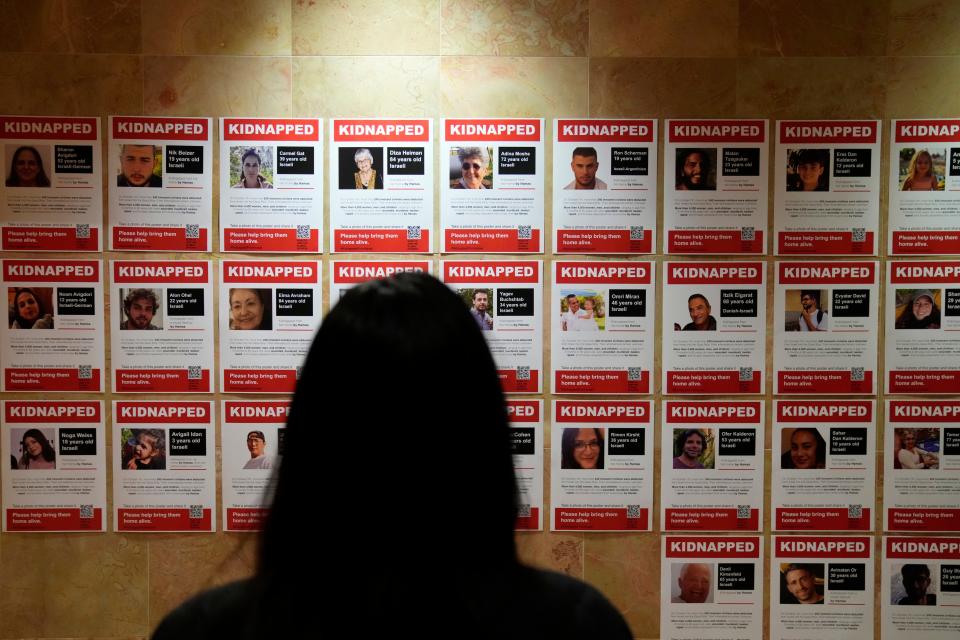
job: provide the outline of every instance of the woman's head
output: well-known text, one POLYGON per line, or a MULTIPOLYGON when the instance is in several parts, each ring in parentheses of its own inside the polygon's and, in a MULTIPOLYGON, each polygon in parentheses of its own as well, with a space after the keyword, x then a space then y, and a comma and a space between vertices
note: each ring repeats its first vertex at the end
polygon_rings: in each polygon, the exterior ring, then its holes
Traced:
POLYGON ((11 166, 9 175, 6 181, 6 186, 19 187, 43 187, 50 186, 50 182, 44 170, 42 156, 34 147, 22 146, 16 149, 11 159, 11 166))
POLYGON ((700 429, 689 429, 680 431, 676 438, 676 444, 679 450, 677 455, 691 460, 698 460, 702 455, 706 447, 707 441, 705 434, 700 429))
POLYGON ((13 305, 13 309, 14 317, 18 324, 22 328, 28 328, 33 326, 46 312, 42 302, 33 289, 27 288, 19 288, 15 290, 13 305))
POLYGON ((272 308, 269 289, 231 288, 229 292, 230 316, 229 327, 235 330, 257 330, 270 329, 272 325, 272 308))
POLYGON ((258 186, 262 160, 261 156, 255 148, 249 148, 244 151, 241 161, 243 179, 247 186, 258 186))
POLYGON ((562 433, 561 452, 561 468, 568 469, 604 469, 604 433, 602 428, 565 428, 562 433))
POLYGON ((367 148, 360 148, 355 153, 354 158, 357 168, 361 171, 368 171, 371 169, 374 159, 371 151, 367 148))
POLYGON ((594 311, 595 307, 595 300, 591 297, 588 296, 584 298, 583 307, 584 311, 594 311))
POLYGON ((917 435, 915 429, 897 429, 896 432, 900 439, 901 448, 911 450, 916 446, 917 435))
POLYGON ((925 149, 920 149, 915 152, 910 161, 908 169, 908 178, 921 178, 932 177, 933 173, 933 162, 932 155, 925 149))
POLYGON ((487 176, 490 159, 489 154, 486 149, 479 147, 463 147, 458 150, 458 158, 460 162, 463 184, 466 188, 473 189, 479 189, 483 187, 483 181, 487 176))
POLYGON ((46 436, 39 429, 33 428, 27 430, 21 438, 22 461, 28 464, 30 460, 38 460, 42 459, 47 462, 53 462, 55 459, 55 451, 46 436))
POLYGON ((941 319, 941 311, 935 300, 934 292, 926 289, 911 292, 907 302, 895 321, 895 328, 919 328, 938 327, 941 319))
POLYGON ((799 469, 808 469, 821 468, 825 467, 826 443, 816 428, 803 427, 795 429, 790 437, 789 457, 790 461, 790 468, 799 469))

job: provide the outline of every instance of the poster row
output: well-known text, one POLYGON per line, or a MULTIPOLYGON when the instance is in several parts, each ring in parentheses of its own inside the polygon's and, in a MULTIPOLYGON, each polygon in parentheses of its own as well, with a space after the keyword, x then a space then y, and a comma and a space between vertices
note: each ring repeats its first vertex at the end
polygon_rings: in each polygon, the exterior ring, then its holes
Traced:
MULTIPOLYGON (((321 263, 315 260, 109 260, 109 307, 104 306, 103 261, 82 259, 2 259, 2 284, 8 303, 8 321, 0 329, 3 391, 101 392, 105 390, 104 325, 110 326, 114 392, 207 393, 214 391, 214 317, 219 318, 221 392, 290 393, 296 385, 297 374, 322 315, 321 263), (214 298, 214 270, 220 285, 214 298)), ((488 341, 507 393, 540 393, 543 389, 543 332, 549 325, 552 391, 565 394, 653 394, 655 316, 662 316, 662 388, 665 394, 759 394, 764 392, 768 270, 766 262, 665 262, 661 269, 663 285, 658 291, 654 261, 553 261, 551 310, 545 306, 542 261, 442 260, 438 276, 458 294, 488 341)), ((877 393, 880 262, 876 261, 794 262, 773 264, 774 393, 870 395, 877 393)), ((886 392, 898 394, 960 394, 960 262, 892 261, 886 264, 885 340, 886 392)), ((331 261, 330 305, 355 284, 400 272, 433 272, 432 260, 376 261, 331 261)))
MULTIPOLYGON (((572 532, 641 532, 654 530, 654 484, 660 480, 659 525, 664 532, 752 532, 764 530, 765 449, 771 449, 771 527, 772 531, 874 532, 878 470, 883 480, 883 531, 960 532, 960 401, 887 400, 886 427, 880 443, 873 400, 776 400, 768 444, 762 400, 661 401, 658 432, 650 400, 553 400, 551 422, 545 420, 542 399, 508 400, 513 458, 518 487, 517 530, 542 530, 548 517, 550 530, 572 532), (544 451, 549 451, 551 508, 544 512, 544 451)), ((0 453, 3 457, 3 526, 6 531, 103 530, 108 467, 112 472, 115 531, 209 531, 215 526, 215 424, 212 401, 113 401, 112 435, 106 432, 101 400, 8 400, 3 403, 0 453)), ((288 400, 222 400, 220 431, 224 529, 258 529, 270 498, 270 472, 283 452, 288 400)))
MULTIPOLYGON (((880 235, 881 120, 796 120, 771 122, 763 119, 715 120, 665 119, 662 153, 658 119, 555 119, 552 124, 552 176, 546 181, 546 127, 543 118, 443 118, 437 141, 432 119, 330 119, 327 152, 322 118, 219 118, 216 135, 212 118, 110 116, 105 144, 99 117, 0 116, 3 184, 0 188, 0 248, 21 251, 130 251, 212 251, 214 174, 218 173, 220 251, 316 253, 323 251, 324 158, 328 167, 330 248, 334 253, 543 253, 545 240, 545 185, 552 185, 553 253, 649 254, 656 252, 658 191, 663 190, 662 247, 666 254, 766 254, 768 243, 768 190, 773 183, 773 252, 777 255, 877 255, 880 235), (439 234, 434 225, 434 187, 440 194, 439 234), (102 193, 107 184, 108 222, 104 241, 102 193)), ((960 119, 893 120, 889 125, 887 251, 888 255, 960 255, 960 119)))

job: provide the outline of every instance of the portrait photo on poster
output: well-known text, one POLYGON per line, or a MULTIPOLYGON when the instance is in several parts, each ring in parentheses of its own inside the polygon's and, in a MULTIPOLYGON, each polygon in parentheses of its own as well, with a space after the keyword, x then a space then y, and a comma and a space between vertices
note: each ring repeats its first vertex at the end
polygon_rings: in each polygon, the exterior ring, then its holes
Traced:
POLYGON ((8 325, 10 329, 51 329, 55 328, 54 299, 54 287, 9 287, 7 291, 8 303, 8 325))
POLYGON ((255 189, 274 189, 274 148, 270 146, 257 146, 253 147, 231 146, 229 151, 230 171, 230 184, 232 188, 255 189))
POLYGON ((691 469, 713 469, 715 465, 715 445, 714 430, 710 428, 698 428, 694 429, 682 428, 673 428, 673 457, 672 468, 680 470, 691 469))
POLYGON ((480 146, 467 146, 465 147, 451 147, 449 159, 449 188, 454 189, 491 189, 493 185, 493 172, 494 152, 492 147, 480 146))
POLYGON ((119 288, 119 296, 122 303, 119 308, 120 330, 158 330, 163 329, 164 290, 160 288, 119 288))
POLYGON ((938 581, 937 564, 919 563, 892 564, 890 591, 890 604, 895 605, 931 606, 937 605, 937 598, 936 589, 938 581))
POLYGON ((598 153, 595 147, 579 146, 573 149, 570 165, 573 176, 573 180, 565 186, 563 190, 607 190, 607 184, 597 176, 600 166, 598 153))
POLYGON ((51 145, 40 144, 28 145, 16 145, 6 144, 4 157, 6 170, 5 187, 51 187, 50 177, 53 173, 53 166, 51 162, 51 145))
POLYGON ((827 446, 826 441, 817 428, 813 427, 801 427, 797 428, 784 428, 781 433, 781 446, 780 469, 824 469, 826 465, 827 446))
POLYGON ((922 428, 893 428, 893 449, 890 457, 893 469, 908 469, 923 470, 938 469, 940 465, 941 441, 941 427, 924 427, 922 428))
POLYGON ((493 299, 493 290, 486 288, 465 288, 456 290, 467 306, 471 314, 481 331, 488 331, 493 330, 494 326, 495 305, 493 299))
POLYGON ((339 147, 338 152, 339 169, 338 182, 338 189, 343 190, 383 190, 383 148, 376 146, 369 147, 339 147))
POLYGON ((716 148, 693 148, 685 147, 676 149, 675 189, 679 191, 716 191, 716 182, 717 152, 716 148))
POLYGON ((671 573, 671 603, 700 604, 713 603, 713 563, 697 563, 693 562, 687 563, 673 562, 670 567, 671 573))
POLYGON ((228 297, 229 309, 225 310, 229 313, 229 330, 271 330, 273 326, 273 291, 269 288, 230 288, 228 297))
POLYGON ((166 433, 164 429, 156 428, 120 428, 121 465, 122 469, 139 471, 162 470, 166 468, 167 449, 166 444, 166 433))
POLYGON ((561 440, 561 469, 600 470, 604 468, 605 434, 605 428, 595 427, 591 428, 564 428, 561 440))
POLYGON ((787 149, 786 184, 786 190, 792 192, 816 191, 825 192, 830 190, 830 149, 807 149, 787 149))
POLYGON ((779 600, 780 604, 824 604, 824 563, 781 563, 779 568, 780 580, 780 587, 779 600))
POLYGON ((52 426, 42 428, 14 428, 10 430, 10 465, 12 470, 49 470, 56 469, 56 431, 52 426))
POLYGON ((914 147, 900 148, 898 162, 899 191, 944 191, 947 169, 947 150, 943 148, 928 147, 924 148, 914 147))
POLYGON ((903 329, 941 329, 941 290, 924 289, 903 289, 897 288, 895 292, 894 300, 895 310, 895 319, 894 328, 898 330, 903 329))
POLYGON ((162 187, 163 165, 163 146, 148 144, 116 144, 116 151, 119 157, 119 173, 116 177, 117 187, 162 187))
POLYGON ((598 290, 588 289, 569 290, 561 289, 559 314, 560 318, 560 330, 574 332, 597 332, 605 329, 606 317, 604 293, 598 290))
POLYGON ((783 291, 785 296, 784 313, 784 330, 788 332, 811 332, 818 331, 823 332, 829 330, 829 311, 830 290, 804 289, 788 289, 783 291))

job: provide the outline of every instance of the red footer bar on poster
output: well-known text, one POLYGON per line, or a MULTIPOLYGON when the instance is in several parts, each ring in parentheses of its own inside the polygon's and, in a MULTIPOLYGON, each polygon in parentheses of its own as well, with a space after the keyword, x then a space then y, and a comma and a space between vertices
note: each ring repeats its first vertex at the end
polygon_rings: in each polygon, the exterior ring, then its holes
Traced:
POLYGON ((201 518, 190 518, 189 509, 156 507, 158 508, 119 509, 118 526, 117 531, 209 531, 211 527, 212 510, 208 508, 203 508, 201 518))
POLYGON ((319 251, 319 231, 315 228, 309 229, 308 238, 298 238, 296 228, 233 228, 224 230, 224 251, 265 252, 282 252, 315 253, 319 251))
POLYGON ((960 232, 936 231, 893 231, 892 253, 904 255, 935 255, 960 253, 960 232))
POLYGON ((890 393, 960 393, 960 371, 956 370, 944 371, 919 371, 900 370, 889 372, 889 379, 890 393))
POLYGON ((848 510, 844 508, 777 508, 775 516, 777 530, 848 531, 870 531, 872 523, 872 512, 870 508, 864 507, 859 518, 850 517, 848 510))
POLYGON ((652 253, 653 249, 652 242, 653 233, 648 229, 644 230, 640 240, 631 240, 629 229, 619 230, 557 230, 556 251, 568 253, 618 253, 641 254, 652 253))
POLYGON ((141 227, 114 227, 112 235, 113 241, 112 249, 116 250, 171 251, 209 251, 208 236, 208 230, 202 227, 198 229, 196 238, 188 238, 186 234, 186 228, 171 227, 167 228, 141 227))
POLYGON ((430 252, 430 235, 428 229, 420 229, 420 238, 409 238, 407 229, 381 229, 341 230, 334 230, 334 251, 347 253, 352 252, 412 252, 419 253, 430 252))
POLYGON ((707 254, 720 253, 743 254, 764 254, 764 231, 755 229, 753 240, 742 239, 742 232, 738 230, 669 230, 667 240, 669 253, 682 254, 707 254))
POLYGON ((530 229, 530 239, 520 239, 518 229, 446 229, 445 234, 446 245, 445 252, 460 252, 464 253, 481 252, 522 253, 539 253, 540 241, 540 229, 530 229))
POLYGON ((269 512, 267 508, 227 508, 227 514, 226 529, 232 531, 259 531, 263 529, 263 526, 269 512))
POLYGON ((650 371, 641 371, 638 380, 629 380, 627 371, 564 370, 555 372, 554 391, 558 393, 607 393, 644 394, 650 392, 650 371))
POLYGON ((212 391, 210 381, 210 371, 206 369, 201 370, 201 377, 196 379, 189 379, 187 369, 174 370, 162 369, 156 370, 148 369, 126 370, 115 370, 115 391, 120 392, 187 392, 208 393, 212 391))
POLYGON ((10 251, 89 251, 94 252, 98 250, 99 229, 90 227, 86 237, 78 237, 76 227, 33 228, 11 227, 4 227, 2 231, 2 249, 10 251))
POLYGON ((293 392, 296 386, 296 370, 256 370, 224 369, 223 392, 280 393, 293 392))
POLYGON ((664 529, 676 531, 725 531, 742 530, 755 531, 759 529, 759 509, 750 509, 748 518, 738 518, 736 508, 695 508, 673 509, 667 508, 665 512, 665 518, 664 529))
POLYGON ((776 393, 801 394, 826 393, 831 394, 851 393, 868 394, 872 391, 873 371, 864 371, 862 381, 854 381, 850 371, 816 371, 786 372, 780 371, 777 375, 776 393))
POLYGON ((507 393, 536 393, 539 389, 539 371, 531 369, 529 372, 529 379, 517 379, 517 370, 498 370, 498 374, 503 391, 507 393))
POLYGON ((865 232, 863 241, 854 242, 852 231, 840 232, 779 232, 777 238, 777 253, 783 255, 874 255, 874 235, 872 231, 865 232))
POLYGON ((8 532, 45 531, 100 531, 103 518, 103 511, 100 507, 92 509, 92 517, 86 518, 81 517, 81 508, 11 508, 6 510, 6 527, 8 532))
POLYGON ((913 508, 911 509, 888 509, 888 516, 887 529, 893 531, 955 531, 960 530, 960 509, 949 509, 913 508))
POLYGON ((556 508, 554 514, 555 525, 557 530, 647 530, 649 526, 649 512, 647 508, 640 508, 637 512, 637 517, 628 518, 626 508, 606 508, 584 507, 582 508, 556 508))
POLYGON ((667 371, 667 393, 686 394, 761 393, 761 378, 759 372, 753 371, 751 380, 745 381, 740 381, 738 371, 715 371, 705 372, 693 371, 683 372, 667 371))
POLYGON ((515 530, 539 530, 539 507, 531 507, 528 516, 518 516, 515 522, 515 530))
POLYGON ((19 368, 4 370, 5 387, 7 391, 61 391, 94 392, 101 392, 101 369, 92 369, 89 378, 79 378, 79 369, 52 369, 19 368))

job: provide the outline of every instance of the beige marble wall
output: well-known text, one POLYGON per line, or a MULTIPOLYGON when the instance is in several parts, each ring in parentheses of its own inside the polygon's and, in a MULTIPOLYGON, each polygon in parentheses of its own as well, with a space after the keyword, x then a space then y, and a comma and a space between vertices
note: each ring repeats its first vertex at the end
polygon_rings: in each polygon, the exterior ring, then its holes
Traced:
MULTIPOLYGON (((320 116, 383 115, 439 117, 444 115, 601 116, 897 117, 960 114, 960 95, 953 80, 960 69, 960 7, 950 3, 915 0, 788 1, 784 0, 376 0, 0 0, 0 113, 90 115, 132 114, 320 116)), ((108 535, 0 535, 0 637, 146 637, 159 619, 185 595, 252 571, 254 539, 241 535, 108 535)), ((586 579, 603 590, 625 615, 638 639, 659 635, 659 535, 564 535, 545 532, 519 535, 521 554, 528 561, 586 579)))

